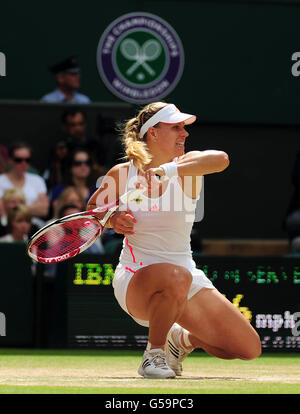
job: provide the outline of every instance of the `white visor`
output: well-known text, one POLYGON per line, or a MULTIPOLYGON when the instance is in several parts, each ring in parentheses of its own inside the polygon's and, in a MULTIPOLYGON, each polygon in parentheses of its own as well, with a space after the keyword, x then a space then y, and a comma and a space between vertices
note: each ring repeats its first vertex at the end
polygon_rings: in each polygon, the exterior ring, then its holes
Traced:
POLYGON ((160 122, 170 124, 174 124, 183 122, 186 124, 190 124, 196 121, 196 116, 194 115, 183 113, 178 110, 174 104, 169 104, 160 110, 148 120, 145 123, 140 130, 139 137, 143 139, 143 137, 150 127, 152 127, 160 122))

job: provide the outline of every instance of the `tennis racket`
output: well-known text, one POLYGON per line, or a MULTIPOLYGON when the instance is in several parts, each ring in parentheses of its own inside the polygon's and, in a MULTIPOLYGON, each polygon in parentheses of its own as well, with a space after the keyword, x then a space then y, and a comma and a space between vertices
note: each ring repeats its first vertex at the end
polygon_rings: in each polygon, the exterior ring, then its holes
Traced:
POLYGON ((92 245, 97 238, 102 232, 105 225, 112 213, 116 211, 121 204, 126 204, 135 200, 143 193, 144 189, 132 189, 120 197, 118 201, 94 209, 73 214, 63 217, 52 222, 42 228, 33 235, 28 242, 27 251, 28 255, 34 260, 41 263, 55 263, 63 261, 75 256, 82 252, 92 245), (99 218, 94 214, 99 213, 108 211, 102 219, 99 218))

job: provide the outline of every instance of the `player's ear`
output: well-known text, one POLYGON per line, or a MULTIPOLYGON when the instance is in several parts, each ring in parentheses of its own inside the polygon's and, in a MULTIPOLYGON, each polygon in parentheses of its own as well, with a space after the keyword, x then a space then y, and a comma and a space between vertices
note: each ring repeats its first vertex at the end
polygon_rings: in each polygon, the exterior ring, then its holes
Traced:
POLYGON ((150 127, 148 130, 147 134, 147 138, 154 142, 157 141, 157 134, 158 136, 157 128, 153 127, 150 127))

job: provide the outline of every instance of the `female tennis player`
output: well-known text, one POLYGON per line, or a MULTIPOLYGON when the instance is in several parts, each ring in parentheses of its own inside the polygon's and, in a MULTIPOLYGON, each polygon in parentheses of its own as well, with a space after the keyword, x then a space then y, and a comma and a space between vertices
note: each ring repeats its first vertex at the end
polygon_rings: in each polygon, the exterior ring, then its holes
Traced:
POLYGON ((211 355, 226 359, 238 358, 248 360, 258 357, 262 351, 259 336, 239 310, 218 291, 200 269, 196 269, 190 246, 190 235, 195 215, 196 201, 201 191, 201 177, 206 174, 221 172, 228 167, 229 161, 226 152, 212 150, 184 152, 184 146, 188 133, 185 126, 194 122, 197 116, 182 113, 172 104, 157 102, 144 106, 137 117, 128 121, 124 129, 124 141, 126 154, 130 161, 114 166, 105 176, 101 186, 89 200, 88 209, 108 202, 110 197, 117 198, 130 188, 142 185, 146 188, 144 196, 138 198, 128 206, 126 211, 116 211, 109 220, 107 226, 124 235, 123 249, 115 273, 113 284, 115 295, 121 307, 138 323, 149 328, 148 343, 138 373, 145 378, 172 378, 182 373, 182 361, 194 348, 201 348, 211 355), (161 177, 160 183, 155 178, 156 174, 161 177), (179 204, 180 195, 184 202, 179 204))

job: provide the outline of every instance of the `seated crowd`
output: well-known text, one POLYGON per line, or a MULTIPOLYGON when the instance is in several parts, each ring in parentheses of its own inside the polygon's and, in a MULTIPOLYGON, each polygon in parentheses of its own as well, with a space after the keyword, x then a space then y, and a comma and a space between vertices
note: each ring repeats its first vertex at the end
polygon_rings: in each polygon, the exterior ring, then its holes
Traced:
MULTIPOLYGON (((24 242, 39 229, 49 222, 67 215, 86 210, 87 201, 96 189, 96 184, 100 172, 104 172, 104 168, 91 152, 85 142, 75 142, 69 136, 69 141, 63 138, 56 141, 49 164, 41 174, 37 171, 32 160, 32 151, 27 142, 14 142, 8 150, 7 161, 4 168, 0 174, 0 242, 24 242)), ((120 236, 107 228, 99 239, 88 249, 86 253, 105 254, 105 243, 120 236)))

